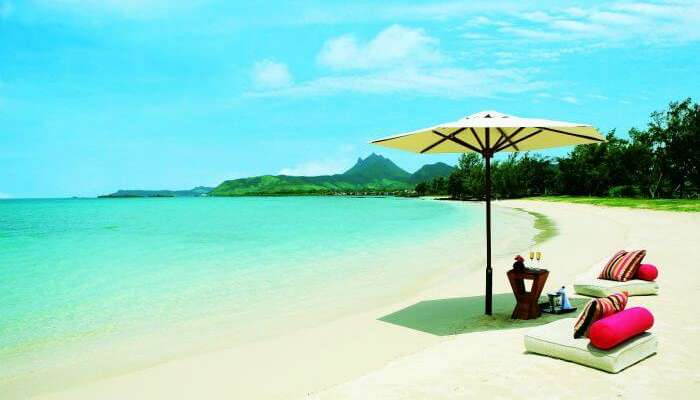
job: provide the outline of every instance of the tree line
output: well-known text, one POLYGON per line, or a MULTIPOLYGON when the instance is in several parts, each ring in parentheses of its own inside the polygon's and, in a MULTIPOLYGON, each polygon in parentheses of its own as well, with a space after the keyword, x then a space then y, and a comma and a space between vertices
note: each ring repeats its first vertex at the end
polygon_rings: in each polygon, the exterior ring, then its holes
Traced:
MULTIPOLYGON (((615 197, 672 198, 698 198, 700 194, 700 106, 689 98, 683 101, 670 103, 667 110, 652 113, 646 129, 642 130, 634 128, 629 131, 629 139, 620 138, 612 131, 607 134, 605 143, 575 146, 568 156, 552 158, 528 153, 520 154, 515 153, 500 161, 492 161, 492 193, 495 198, 513 198, 544 195, 569 195, 615 197)), ((448 195, 454 199, 481 199, 484 195, 484 163, 481 155, 474 153, 462 154, 455 169, 450 176, 437 178, 417 185, 414 189, 418 195, 448 195)))

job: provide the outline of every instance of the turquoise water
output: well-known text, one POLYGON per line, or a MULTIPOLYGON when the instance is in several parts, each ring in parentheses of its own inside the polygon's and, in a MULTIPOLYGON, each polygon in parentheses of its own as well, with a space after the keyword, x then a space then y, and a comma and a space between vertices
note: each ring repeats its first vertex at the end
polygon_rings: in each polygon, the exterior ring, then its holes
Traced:
POLYGON ((444 202, 394 198, 284 197, 276 198, 206 198, 0 200, 0 366, 0 387, 26 385, 28 376, 41 377, 41 372, 60 371, 71 365, 99 365, 102 370, 116 373, 140 365, 147 365, 197 351, 275 334, 283 326, 302 326, 398 298, 452 261, 482 253, 481 242, 468 239, 470 235, 482 238, 483 211, 480 206, 466 207, 444 202), (166 344, 153 350, 152 343, 166 344), (435 261, 439 255, 446 263, 435 261))

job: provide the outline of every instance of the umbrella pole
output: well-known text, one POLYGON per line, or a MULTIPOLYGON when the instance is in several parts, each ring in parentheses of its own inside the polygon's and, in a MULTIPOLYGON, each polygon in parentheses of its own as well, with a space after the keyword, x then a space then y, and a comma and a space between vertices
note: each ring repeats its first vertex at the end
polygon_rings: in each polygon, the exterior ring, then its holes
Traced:
MULTIPOLYGON (((489 149, 484 152, 485 164, 485 191, 486 213, 486 245, 487 249, 486 262, 486 277, 485 300, 485 315, 492 315, 492 278, 491 255, 491 174, 491 153, 489 149)), ((489 143, 489 131, 487 127, 486 132, 486 143, 489 143)))

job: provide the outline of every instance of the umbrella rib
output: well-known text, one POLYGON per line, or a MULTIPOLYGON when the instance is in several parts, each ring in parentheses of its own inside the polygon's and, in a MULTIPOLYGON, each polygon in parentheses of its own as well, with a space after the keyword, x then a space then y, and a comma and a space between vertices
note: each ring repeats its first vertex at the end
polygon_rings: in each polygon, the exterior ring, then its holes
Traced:
POLYGON ((497 149, 499 146, 505 142, 505 139, 504 141, 502 136, 500 137, 499 137, 493 147, 493 149, 497 149))
MULTIPOLYGON (((506 135, 502 128, 498 127, 497 128, 497 129, 502 136, 503 142, 504 144, 506 141, 508 142, 517 150, 515 151, 519 151, 519 148, 516 146, 508 135, 506 135)), ((493 147, 498 147, 498 145, 497 145, 493 147)))
POLYGON ((432 130, 433 133, 437 133, 443 138, 423 149, 420 153, 424 153, 430 150, 449 139, 449 138, 453 137, 465 129, 466 128, 460 128, 455 131, 451 133, 447 136, 443 136, 443 135, 438 133, 439 132, 435 130, 432 130))
POLYGON ((531 133, 519 139, 514 141, 507 145, 499 147, 494 151, 501 151, 511 146, 513 146, 521 142, 542 132, 542 128, 538 128, 538 130, 531 133))
POLYGON ((562 134, 581 138, 588 139, 600 142, 601 142, 605 141, 602 139, 593 137, 585 135, 568 132, 552 128, 542 127, 538 127, 538 129, 549 131, 562 134))
POLYGON ((471 132, 481 148, 483 149, 481 150, 485 149, 484 145, 478 136, 475 129, 472 127, 469 128, 471 132))
POLYGON ((482 150, 478 149, 478 148, 463 141, 455 137, 452 137, 435 130, 432 131, 432 132, 448 140, 452 141, 469 149, 478 153, 483 153, 482 150))
POLYGON ((397 139, 403 137, 409 136, 413 134, 412 133, 409 133, 405 134, 392 137, 381 139, 375 140, 370 142, 370 143, 374 144, 383 142, 397 139))
MULTIPOLYGON (((523 127, 519 127, 506 138, 505 139, 510 140, 521 131, 525 128, 523 127)), ((505 143, 505 140, 503 140, 504 138, 502 135, 498 140, 496 144, 495 143, 494 148, 498 148, 505 143)))

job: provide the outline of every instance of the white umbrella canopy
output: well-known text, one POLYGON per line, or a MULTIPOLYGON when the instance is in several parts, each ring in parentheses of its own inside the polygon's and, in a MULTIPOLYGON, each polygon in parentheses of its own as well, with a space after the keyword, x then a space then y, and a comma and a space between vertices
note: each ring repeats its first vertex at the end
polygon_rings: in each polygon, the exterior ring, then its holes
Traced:
POLYGON ((510 152, 525 151, 599 142, 606 141, 597 129, 589 125, 543 119, 522 118, 493 111, 482 111, 457 120, 370 142, 382 146, 420 153, 441 153, 488 152, 492 154, 501 151, 510 152))
POLYGON ((605 141, 604 137, 597 129, 590 125, 541 119, 522 118, 493 111, 482 111, 454 121, 390 137, 372 141, 373 144, 418 153, 455 153, 476 152, 481 154, 485 160, 486 249, 486 271, 485 314, 492 315, 492 277, 491 254, 491 164, 490 160, 497 151, 511 152, 535 150, 582 144, 600 143, 605 141))

